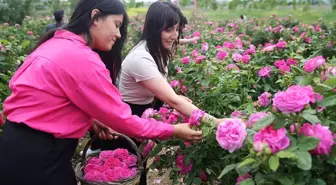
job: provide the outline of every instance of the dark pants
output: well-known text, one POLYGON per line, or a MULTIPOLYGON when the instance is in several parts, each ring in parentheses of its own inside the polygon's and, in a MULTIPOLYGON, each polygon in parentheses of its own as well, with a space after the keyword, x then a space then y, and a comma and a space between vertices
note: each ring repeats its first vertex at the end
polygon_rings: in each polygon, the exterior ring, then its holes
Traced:
MULTIPOLYGON (((135 151, 129 143, 129 142, 123 139, 103 140, 97 139, 92 143, 91 148, 93 150, 97 149, 106 150, 113 150, 118 148, 122 148, 126 149, 130 152, 134 154, 136 153, 135 151)), ((140 117, 141 117, 144 111, 149 108, 153 107, 153 104, 142 105, 138 105, 127 103, 130 105, 132 112, 133 115, 137 115, 140 117)), ((140 185, 146 185, 147 183, 147 174, 146 169, 147 165, 147 161, 144 161, 144 170, 142 174, 141 173, 140 185)), ((132 139, 138 146, 142 143, 132 138, 132 139)), ((159 105, 161 104, 157 104, 157 107, 161 106, 159 105)))
POLYGON ((0 138, 0 184, 3 185, 77 185, 75 174, 72 167, 71 160, 78 143, 78 139, 60 139, 56 138, 51 134, 46 133, 35 130, 22 123, 15 123, 7 120, 3 129, 3 134, 0 138))

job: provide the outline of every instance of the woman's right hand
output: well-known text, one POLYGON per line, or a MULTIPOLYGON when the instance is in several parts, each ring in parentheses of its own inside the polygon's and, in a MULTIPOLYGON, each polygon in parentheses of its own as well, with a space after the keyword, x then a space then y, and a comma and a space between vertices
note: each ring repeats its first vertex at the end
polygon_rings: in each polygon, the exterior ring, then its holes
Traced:
POLYGON ((188 123, 184 123, 182 124, 178 124, 174 125, 174 135, 175 137, 184 141, 188 141, 195 142, 201 141, 203 138, 203 136, 202 131, 196 131, 192 129, 191 128, 188 123))

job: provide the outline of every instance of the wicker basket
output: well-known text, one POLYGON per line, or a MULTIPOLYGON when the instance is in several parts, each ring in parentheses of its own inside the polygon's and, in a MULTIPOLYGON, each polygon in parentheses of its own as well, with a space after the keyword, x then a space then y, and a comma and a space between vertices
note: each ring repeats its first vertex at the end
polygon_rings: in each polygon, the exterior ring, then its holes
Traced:
POLYGON ((114 133, 113 135, 117 136, 126 140, 130 143, 136 152, 137 162, 137 168, 135 176, 131 178, 125 179, 115 182, 100 182, 86 181, 84 178, 84 168, 87 163, 88 159, 92 158, 93 157, 99 156, 99 153, 94 154, 86 156, 87 151, 91 145, 92 143, 97 137, 96 135, 91 138, 86 145, 84 149, 83 154, 81 158, 81 160, 76 166, 75 170, 76 176, 81 185, 138 185, 140 181, 140 177, 143 170, 143 164, 141 154, 139 149, 135 143, 128 137, 125 135, 118 133, 114 133))

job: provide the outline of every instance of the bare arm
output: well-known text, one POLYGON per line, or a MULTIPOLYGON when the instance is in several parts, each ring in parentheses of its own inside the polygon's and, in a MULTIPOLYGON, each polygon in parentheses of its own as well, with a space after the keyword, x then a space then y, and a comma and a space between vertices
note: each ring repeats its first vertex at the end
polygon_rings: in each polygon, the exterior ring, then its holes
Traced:
MULTIPOLYGON (((144 87, 148 89, 157 97, 161 100, 165 102, 172 107, 185 116, 190 117, 193 111, 194 110, 198 109, 196 106, 191 103, 186 99, 176 94, 169 84, 162 76, 159 76, 152 79, 140 82, 144 87)), ((218 123, 222 121, 222 120, 217 119, 209 115, 202 117, 202 121, 209 123, 210 123, 210 119, 215 119, 216 123, 218 123)))

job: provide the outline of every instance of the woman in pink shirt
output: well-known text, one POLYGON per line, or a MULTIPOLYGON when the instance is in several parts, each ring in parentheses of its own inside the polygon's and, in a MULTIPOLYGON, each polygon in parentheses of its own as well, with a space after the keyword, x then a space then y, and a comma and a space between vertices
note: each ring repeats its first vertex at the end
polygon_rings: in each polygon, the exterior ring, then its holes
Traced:
MULTIPOLYGON (((0 141, 0 185, 76 185, 76 180, 70 161, 77 145, 79 138, 83 137, 91 126, 94 118, 105 124, 116 131, 137 138, 154 138, 165 139, 174 135, 182 140, 191 141, 198 141, 202 139, 202 132, 191 130, 187 124, 171 125, 153 120, 142 119, 137 116, 132 116, 130 107, 122 101, 118 90, 112 85, 121 66, 121 50, 126 37, 127 23, 127 16, 123 4, 118 0, 80 0, 68 24, 62 29, 50 31, 41 39, 36 48, 26 59, 24 63, 16 72, 12 78, 9 85, 12 93, 4 103, 4 113, 7 118, 0 141), (111 60, 104 62, 112 64, 112 79, 102 60, 111 60)), ((105 127, 97 123, 93 126, 105 127)))

